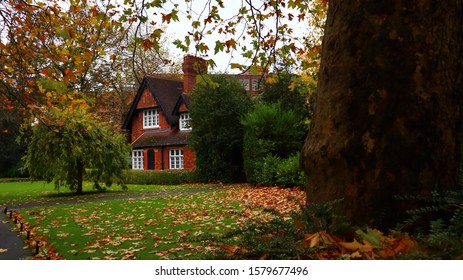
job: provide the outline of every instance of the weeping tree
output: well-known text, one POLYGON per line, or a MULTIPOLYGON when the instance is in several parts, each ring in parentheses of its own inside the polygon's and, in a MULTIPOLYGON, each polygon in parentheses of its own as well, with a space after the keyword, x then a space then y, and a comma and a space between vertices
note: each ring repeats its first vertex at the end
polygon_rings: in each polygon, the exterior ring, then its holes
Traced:
POLYGON ((24 158, 25 166, 33 180, 45 180, 49 182, 54 181, 56 188, 68 187, 77 194, 83 194, 82 186, 84 177, 94 181, 94 186, 98 189, 102 189, 100 182, 104 182, 109 187, 114 180, 124 188, 122 172, 128 165, 128 157, 130 149, 124 136, 113 131, 105 124, 99 121, 82 109, 75 109, 69 108, 62 111, 56 111, 47 120, 36 123, 32 129, 32 135, 28 145, 28 151, 24 158))
POLYGON ((343 199, 335 210, 336 214, 346 216, 348 220, 356 224, 378 224, 385 228, 392 226, 403 219, 404 211, 411 206, 396 199, 397 195, 425 195, 435 191, 456 188, 459 168, 461 122, 462 76, 462 52, 463 4, 461 0, 443 1, 396 1, 356 0, 350 1, 330 0, 323 47, 318 89, 312 125, 309 131, 302 154, 302 162, 309 183, 307 197, 309 203, 321 203, 338 199, 343 199))

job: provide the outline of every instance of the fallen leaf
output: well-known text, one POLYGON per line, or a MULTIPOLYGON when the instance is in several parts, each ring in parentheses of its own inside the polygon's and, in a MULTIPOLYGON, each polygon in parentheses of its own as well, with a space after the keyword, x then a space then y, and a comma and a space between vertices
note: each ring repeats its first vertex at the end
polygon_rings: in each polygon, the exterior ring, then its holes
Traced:
POLYGON ((368 242, 366 241, 363 242, 363 244, 358 242, 358 241, 355 240, 351 242, 339 242, 338 244, 349 251, 353 252, 357 251, 364 252, 369 252, 373 251, 375 247, 368 242))
POLYGON ((228 252, 229 255, 233 255, 237 253, 240 249, 240 247, 239 246, 223 245, 222 244, 221 248, 228 252))
POLYGON ((5 253, 9 250, 8 249, 4 249, 0 248, 0 253, 5 253))

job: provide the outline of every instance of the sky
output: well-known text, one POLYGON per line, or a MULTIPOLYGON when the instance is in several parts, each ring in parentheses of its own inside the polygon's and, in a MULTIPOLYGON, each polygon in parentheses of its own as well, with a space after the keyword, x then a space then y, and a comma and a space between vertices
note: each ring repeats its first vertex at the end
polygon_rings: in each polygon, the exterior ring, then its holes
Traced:
MULTIPOLYGON (((241 71, 237 69, 231 69, 230 63, 238 63, 246 65, 250 64, 249 60, 241 56, 241 50, 239 46, 236 50, 230 53, 222 52, 214 55, 215 40, 230 39, 225 37, 222 35, 216 33, 205 37, 204 41, 209 47, 208 57, 205 59, 213 59, 218 66, 213 70, 214 72, 229 73, 238 73, 241 71)), ((167 32, 173 40, 177 39, 184 40, 187 33, 193 31, 191 24, 184 13, 179 13, 179 22, 172 22, 167 27, 167 32)), ((200 18, 204 19, 204 16, 200 16, 202 10, 204 9, 206 0, 193 0, 188 4, 183 1, 174 1, 182 4, 179 4, 179 9, 183 11, 192 8, 192 17, 196 19, 200 18)), ((229 18, 235 15, 242 6, 243 2, 242 0, 224 1, 225 9, 221 9, 219 13, 222 18, 229 18)), ((296 37, 302 37, 305 32, 300 23, 295 22, 285 21, 294 29, 296 37)), ((184 53, 173 45, 169 50, 175 54, 184 55, 184 53)), ((195 54, 193 43, 188 54, 196 55, 195 54)), ((239 43, 246 45, 250 48, 249 43, 240 39, 239 43)), ((274 22, 268 21, 265 25, 274 26, 274 22)), ((169 11, 171 6, 167 6, 166 10, 169 11)), ((260 3, 260 1, 254 1, 254 3, 260 3)), ((238 30, 237 34, 242 30, 238 30)))

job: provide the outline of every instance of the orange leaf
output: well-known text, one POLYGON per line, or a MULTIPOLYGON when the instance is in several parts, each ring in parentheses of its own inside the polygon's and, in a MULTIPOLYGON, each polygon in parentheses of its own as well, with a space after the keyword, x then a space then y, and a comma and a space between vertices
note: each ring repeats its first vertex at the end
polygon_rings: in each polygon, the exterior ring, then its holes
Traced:
POLYGON ((359 241, 355 240, 351 242, 339 242, 338 244, 343 248, 349 251, 353 252, 357 251, 364 252, 371 252, 373 251, 375 247, 368 242, 366 241, 363 242, 363 244, 358 242, 359 241))
POLYGON ((144 50, 148 50, 152 48, 154 45, 154 44, 151 40, 147 39, 145 39, 144 41, 143 39, 142 45, 144 49, 144 50))
POLYGON ((162 12, 162 22, 165 22, 170 23, 171 19, 171 16, 173 15, 169 14, 163 14, 162 12))
POLYGON ((240 249, 240 247, 239 246, 223 245, 222 244, 221 248, 228 252, 229 255, 233 255, 237 253, 240 249))

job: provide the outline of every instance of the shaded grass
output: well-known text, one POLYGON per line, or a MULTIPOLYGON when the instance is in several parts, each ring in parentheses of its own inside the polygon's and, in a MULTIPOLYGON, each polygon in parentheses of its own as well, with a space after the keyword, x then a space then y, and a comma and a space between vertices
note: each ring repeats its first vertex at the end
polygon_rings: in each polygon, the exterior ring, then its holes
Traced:
POLYGON ((126 191, 121 190, 118 186, 113 186, 113 187, 103 191, 98 191, 93 188, 93 183, 84 183, 83 189, 84 195, 77 196, 68 189, 62 189, 56 190, 53 183, 37 182, 7 182, 5 183, 0 183, 0 206, 17 205, 27 204, 32 202, 39 203, 43 203, 59 201, 74 201, 84 202, 89 199, 111 197, 142 193, 146 194, 166 191, 183 190, 196 187, 192 185, 174 186, 166 186, 128 185, 128 190, 126 191))

